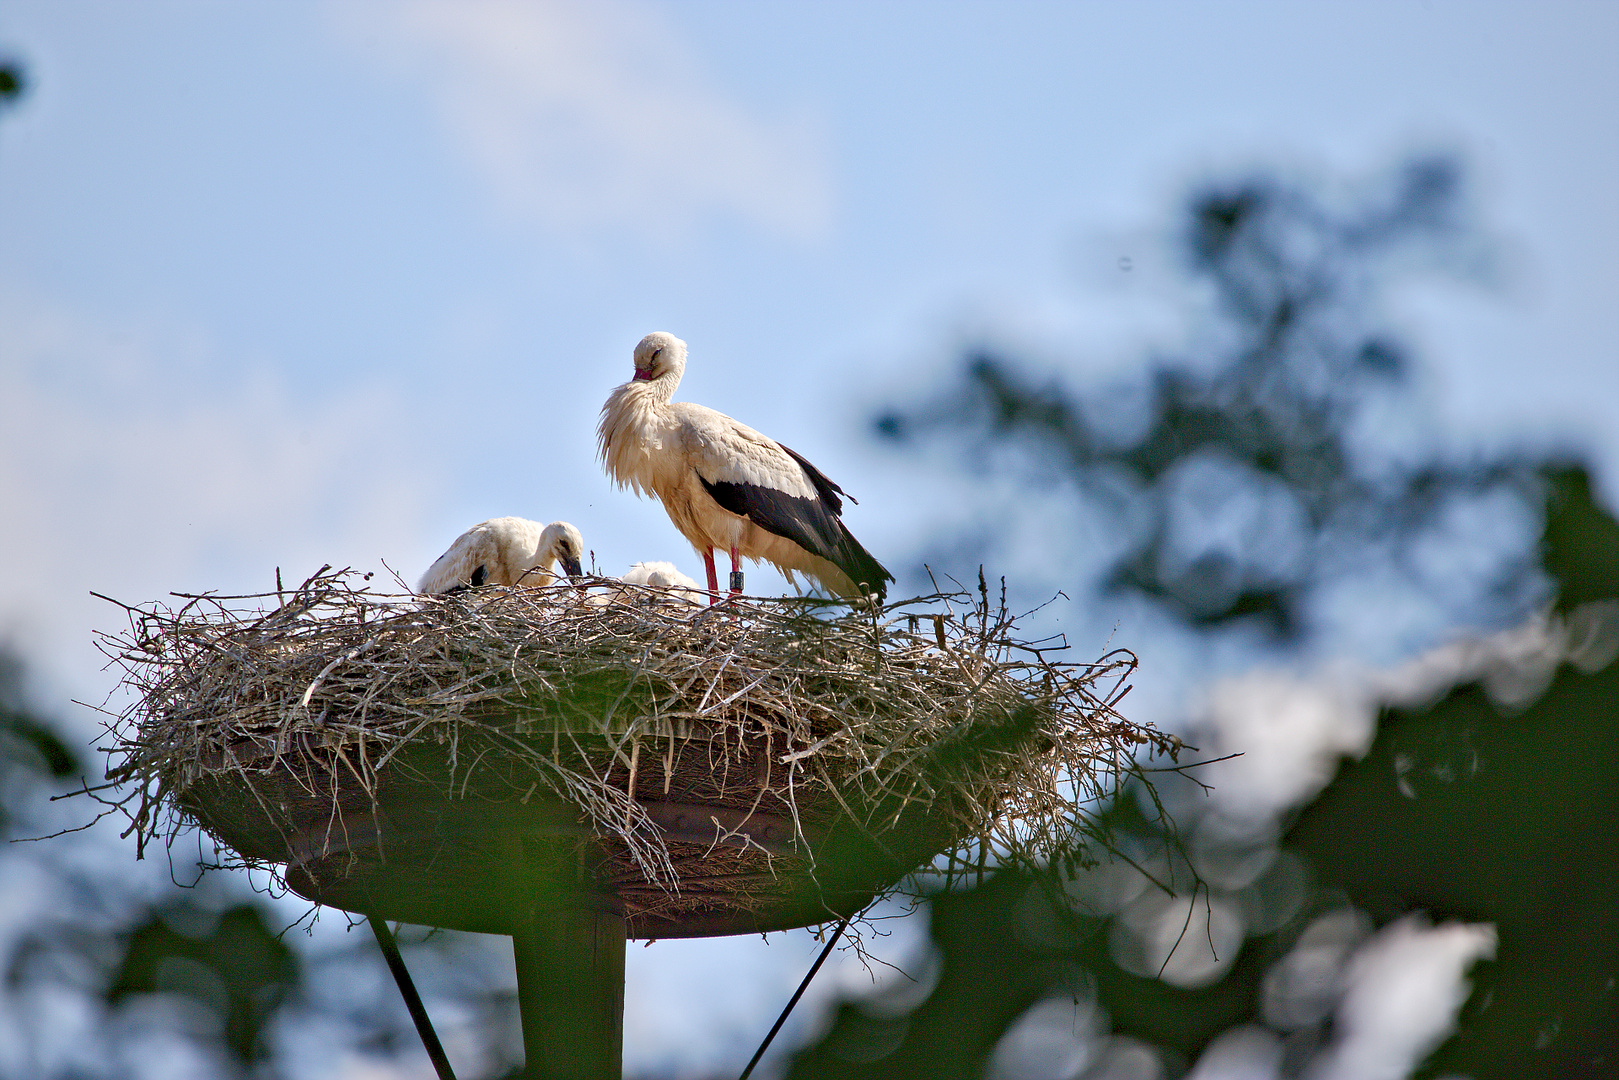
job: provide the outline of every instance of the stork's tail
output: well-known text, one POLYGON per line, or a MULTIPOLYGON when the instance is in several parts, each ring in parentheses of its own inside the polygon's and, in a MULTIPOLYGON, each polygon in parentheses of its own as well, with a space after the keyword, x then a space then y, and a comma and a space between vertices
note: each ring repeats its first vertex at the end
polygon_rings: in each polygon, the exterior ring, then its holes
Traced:
POLYGON ((894 581, 894 576, 884 567, 862 546, 839 520, 840 535, 835 557, 832 561, 855 584, 860 595, 875 594, 880 604, 886 599, 887 582, 894 581))

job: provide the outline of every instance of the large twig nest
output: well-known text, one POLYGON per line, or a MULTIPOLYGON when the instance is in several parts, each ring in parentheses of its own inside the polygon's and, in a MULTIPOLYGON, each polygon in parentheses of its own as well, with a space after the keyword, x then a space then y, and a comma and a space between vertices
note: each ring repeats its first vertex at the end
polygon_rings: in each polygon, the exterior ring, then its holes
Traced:
POLYGON ((1039 647, 1016 641, 1017 622, 987 594, 941 594, 863 612, 807 600, 741 599, 713 609, 689 605, 647 588, 495 588, 441 598, 374 594, 356 574, 324 570, 294 590, 247 597, 181 596, 178 603, 129 607, 130 629, 102 640, 135 696, 114 724, 113 780, 143 842, 195 820, 247 863, 273 867, 300 893, 348 908, 380 908, 393 917, 477 929, 504 929, 510 894, 539 887, 532 867, 543 864, 623 906, 635 937, 725 932, 818 922, 853 909, 913 869, 948 874, 992 864, 1083 860, 1091 822, 1086 809, 1115 789, 1142 743, 1172 753, 1175 740, 1124 720, 1113 710, 1135 658, 1119 650, 1090 665, 1061 662, 1051 641, 1039 647))

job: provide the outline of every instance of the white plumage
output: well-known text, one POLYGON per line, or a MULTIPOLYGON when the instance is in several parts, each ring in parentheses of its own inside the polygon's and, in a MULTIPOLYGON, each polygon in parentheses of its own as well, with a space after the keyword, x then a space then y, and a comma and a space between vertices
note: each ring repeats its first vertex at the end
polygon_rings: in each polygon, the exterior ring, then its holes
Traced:
POLYGON ((740 571, 740 557, 772 563, 789 576, 800 571, 845 598, 874 592, 881 599, 892 576, 851 535, 841 521, 842 489, 796 453, 730 417, 702 406, 671 401, 684 371, 687 350, 684 341, 662 332, 648 335, 635 347, 635 377, 609 394, 598 424, 599 453, 608 474, 619 484, 660 499, 675 526, 703 556, 711 594, 719 589, 712 554, 716 547, 729 552, 733 573, 740 571))
POLYGON ((634 604, 660 600, 672 600, 681 604, 701 604, 705 595, 701 585, 666 561, 635 562, 626 573, 610 580, 626 585, 646 586, 651 588, 632 588, 614 587, 604 593, 590 596, 589 602, 601 606, 616 603, 634 604))
POLYGON ((640 584, 664 588, 682 588, 701 591, 702 587, 697 581, 677 569, 672 563, 664 561, 634 563, 627 572, 619 577, 620 581, 632 584, 640 584))
POLYGON ((419 594, 439 594, 461 587, 476 587, 488 584, 545 586, 553 583, 552 567, 560 562, 570 577, 580 576, 584 546, 581 534, 573 525, 559 520, 545 525, 515 516, 487 520, 466 531, 433 563, 416 587, 419 594))
POLYGON ((702 586, 699 582, 680 571, 671 563, 664 561, 634 563, 627 572, 619 577, 621 581, 630 584, 639 584, 668 590, 671 597, 691 603, 701 603, 703 596, 702 586))

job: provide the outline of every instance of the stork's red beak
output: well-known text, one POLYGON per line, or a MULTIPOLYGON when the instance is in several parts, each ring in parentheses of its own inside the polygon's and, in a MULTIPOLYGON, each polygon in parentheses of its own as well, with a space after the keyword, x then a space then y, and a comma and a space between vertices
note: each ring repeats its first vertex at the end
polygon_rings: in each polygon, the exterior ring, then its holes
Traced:
POLYGON ((650 369, 646 369, 636 368, 632 381, 645 381, 651 379, 650 369))

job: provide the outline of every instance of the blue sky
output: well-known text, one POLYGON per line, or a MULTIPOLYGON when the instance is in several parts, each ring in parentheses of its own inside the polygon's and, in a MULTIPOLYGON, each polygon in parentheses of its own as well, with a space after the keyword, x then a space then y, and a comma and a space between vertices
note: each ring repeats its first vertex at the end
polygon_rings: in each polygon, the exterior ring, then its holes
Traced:
MULTIPOLYGON (((648 557, 698 563, 657 508, 610 488, 593 459, 594 416, 642 333, 668 328, 692 344, 683 397, 724 410, 801 450, 863 502, 848 515, 857 536, 902 574, 955 511, 952 486, 866 438, 870 411, 953 373, 959 343, 976 335, 1017 342, 1080 378, 1107 376, 1185 334, 1186 301, 1160 235, 1188 182, 1261 162, 1350 183, 1412 149, 1451 148, 1473 165, 1481 218, 1506 240, 1514 272, 1493 292, 1440 284, 1402 290, 1395 318, 1421 348, 1440 437, 1496 443, 1555 437, 1592 447, 1610 497, 1619 491, 1619 76, 1610 62, 1619 16, 1611 4, 1011 5, 60 4, 0 6, 0 43, 27 61, 34 89, 0 129, 0 333, 4 340, 0 491, 12 509, 0 552, 0 629, 29 642, 61 695, 99 690, 88 632, 110 613, 88 590, 137 599, 176 589, 250 590, 331 562, 417 574, 466 526, 502 514, 574 521, 609 573, 648 557)), ((754 571, 752 588, 782 588, 772 573, 754 571)))
MULTIPOLYGON (((899 572, 951 514, 949 487, 865 436, 872 409, 952 374, 962 340, 990 334, 1099 378, 1135 363, 1146 345, 1181 339, 1184 304, 1159 233, 1190 181, 1257 163, 1353 182, 1413 149, 1455 149, 1473 166, 1481 219, 1507 241, 1515 272, 1494 292, 1431 285, 1402 292, 1395 317, 1421 347, 1442 436, 1494 445, 1565 440, 1592 449, 1610 502, 1619 493, 1619 6, 1612 3, 814 4, 0 3, 0 48, 26 62, 33 89, 0 120, 0 597, 0 631, 31 657, 51 698, 99 700, 110 687, 89 638, 113 616, 88 590, 135 601, 178 589, 256 589, 329 563, 393 567, 411 582, 462 528, 505 513, 577 523, 605 571, 663 557, 696 574, 700 564, 656 506, 611 489, 594 460, 595 415, 644 332, 669 329, 692 346, 682 397, 716 407, 794 446, 862 500, 846 519, 868 547, 899 572)), ((753 571, 753 590, 776 588, 774 575, 753 571)))

